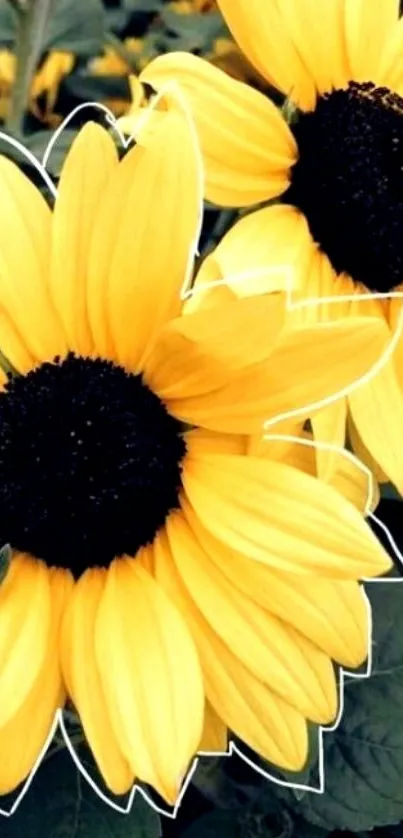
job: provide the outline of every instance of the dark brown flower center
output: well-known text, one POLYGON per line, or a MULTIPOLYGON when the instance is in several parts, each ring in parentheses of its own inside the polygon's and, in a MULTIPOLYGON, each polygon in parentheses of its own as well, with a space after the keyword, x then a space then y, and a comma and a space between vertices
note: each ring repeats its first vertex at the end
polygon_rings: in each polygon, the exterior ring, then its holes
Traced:
POLYGON ((347 89, 336 90, 319 98, 316 108, 313 112, 303 113, 291 127, 298 145, 299 158, 292 171, 291 185, 283 197, 285 201, 298 207, 306 216, 312 236, 326 254, 337 272, 346 272, 373 291, 388 292, 403 282, 403 99, 385 88, 377 88, 373 83, 360 84, 351 82, 347 89))
POLYGON ((90 360, 69 355, 65 359, 43 364, 29 374, 11 379, 0 399, 0 542, 43 559, 49 564, 70 568, 77 578, 88 566, 107 566, 115 556, 124 554, 135 555, 139 548, 151 542, 173 508, 177 508, 181 481, 181 466, 186 450, 180 423, 170 416, 162 402, 148 387, 140 375, 132 375, 111 362, 98 359, 90 360))

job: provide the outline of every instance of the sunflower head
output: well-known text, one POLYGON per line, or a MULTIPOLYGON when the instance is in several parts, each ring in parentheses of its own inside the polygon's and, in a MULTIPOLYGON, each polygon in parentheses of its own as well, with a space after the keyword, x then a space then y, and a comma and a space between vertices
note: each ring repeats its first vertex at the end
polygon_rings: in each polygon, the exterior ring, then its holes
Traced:
MULTIPOLYGON (((0 350, 16 374, 2 379, 0 393, 0 536, 11 548, 8 572, 0 588, 0 693, 2 700, 0 791, 11 791, 27 776, 42 750, 56 711, 68 697, 76 709, 102 777, 113 794, 125 794, 135 782, 149 783, 172 805, 193 758, 202 745, 215 749, 228 741, 228 729, 278 766, 296 770, 305 763, 308 747, 307 720, 327 724, 337 714, 338 696, 333 662, 357 667, 366 655, 366 611, 358 579, 388 571, 391 562, 363 519, 362 484, 352 492, 319 481, 310 461, 306 469, 282 456, 248 450, 247 437, 261 435, 264 422, 297 412, 300 420, 313 401, 334 396, 367 370, 382 349, 383 335, 376 318, 342 320, 326 327, 286 328, 287 297, 282 287, 262 299, 226 293, 215 307, 184 312, 184 299, 192 295, 193 265, 201 223, 202 176, 197 138, 186 108, 171 98, 147 128, 144 118, 137 126, 136 143, 120 161, 109 132, 91 123, 80 132, 66 159, 52 209, 13 163, 0 157, 0 350)), ((237 227, 206 267, 208 280, 224 280, 244 245, 244 225, 237 227)))
POLYGON ((143 72, 142 77, 158 90, 170 78, 176 78, 182 86, 196 120, 206 167, 206 198, 224 206, 241 206, 279 199, 289 210, 290 225, 278 225, 275 238, 289 239, 289 253, 293 253, 292 214, 298 213, 306 220, 305 249, 310 252, 306 259, 314 261, 318 248, 329 260, 333 273, 349 277, 356 287, 383 293, 395 291, 402 281, 403 252, 400 231, 403 222, 402 187, 403 148, 401 139, 403 120, 402 57, 403 30, 395 0, 385 0, 383 4, 327 0, 325 16, 318 15, 315 0, 266 0, 219 0, 219 6, 235 39, 258 72, 298 110, 298 119, 279 119, 279 110, 258 92, 226 76, 197 57, 179 53, 157 57, 143 72))
POLYGON ((108 566, 116 555, 135 555, 141 547, 150 544, 172 509, 178 508, 181 465, 186 449, 180 423, 168 413, 163 403, 149 388, 140 374, 129 373, 113 361, 70 355, 44 363, 26 375, 12 378, 5 386, 0 403, 0 466, 3 476, 2 487, 4 523, 8 538, 16 550, 40 557, 51 566, 55 563, 70 569, 77 578, 90 566, 108 566))

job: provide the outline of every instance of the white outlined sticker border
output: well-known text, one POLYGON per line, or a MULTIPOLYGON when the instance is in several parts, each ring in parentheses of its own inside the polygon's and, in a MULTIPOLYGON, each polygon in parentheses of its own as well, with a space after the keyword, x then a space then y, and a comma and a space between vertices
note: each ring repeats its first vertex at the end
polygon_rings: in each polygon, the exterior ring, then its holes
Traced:
MULTIPOLYGON (((62 707, 57 710, 47 739, 29 775, 9 810, 0 809, 0 815, 11 817, 16 811, 28 791, 58 728, 60 729, 75 765, 97 796, 112 809, 122 814, 130 813, 137 792, 159 814, 175 819, 188 786, 197 768, 200 757, 228 757, 235 753, 256 772, 277 785, 323 795, 325 788, 325 771, 323 738, 326 733, 335 731, 339 725, 344 712, 344 686, 346 679, 356 680, 370 677, 372 669, 372 611, 366 592, 361 588, 368 614, 368 650, 367 663, 364 672, 354 673, 339 667, 339 709, 335 722, 330 726, 318 726, 319 748, 318 768, 319 782, 317 786, 282 780, 254 763, 233 740, 229 742, 228 750, 223 752, 198 752, 184 778, 180 792, 172 810, 160 808, 143 788, 135 784, 129 793, 126 805, 121 806, 112 800, 100 790, 81 762, 71 742, 64 723, 62 707)), ((357 295, 345 295, 317 298, 307 298, 298 302, 292 302, 293 282, 293 267, 288 265, 269 266, 253 271, 202 284, 195 288, 191 287, 193 268, 203 221, 203 165, 195 128, 190 112, 178 85, 174 82, 164 86, 144 111, 144 122, 160 100, 168 93, 174 93, 183 108, 193 135, 200 173, 199 192, 200 213, 196 237, 190 248, 187 269, 180 296, 183 301, 195 294, 220 285, 232 284, 262 275, 282 273, 285 278, 286 300, 286 310, 292 310, 309 306, 350 301, 357 301, 357 295)), ((41 162, 20 142, 0 131, 0 138, 18 150, 41 175, 53 197, 57 198, 57 191, 46 168, 55 143, 72 118, 79 112, 87 108, 95 108, 104 112, 107 122, 116 132, 123 148, 127 148, 133 137, 125 138, 120 130, 114 115, 105 105, 92 101, 78 105, 54 132, 46 148, 41 162)), ((333 403, 373 378, 390 359, 403 332, 403 305, 396 329, 381 356, 368 372, 337 393, 325 399, 292 411, 288 411, 263 423, 263 430, 285 419, 296 417, 310 410, 315 410, 333 403)), ((286 441, 334 451, 354 462, 368 477, 367 516, 385 533, 399 563, 403 566, 403 557, 387 527, 370 511, 373 495, 373 477, 369 469, 352 454, 344 449, 325 443, 282 434, 264 434, 264 440, 286 441)), ((403 292, 367 294, 364 299, 403 299, 403 292)), ((403 578, 363 579, 365 583, 380 584, 403 582, 403 578)), ((323 329, 333 325, 333 321, 319 324, 323 329)))

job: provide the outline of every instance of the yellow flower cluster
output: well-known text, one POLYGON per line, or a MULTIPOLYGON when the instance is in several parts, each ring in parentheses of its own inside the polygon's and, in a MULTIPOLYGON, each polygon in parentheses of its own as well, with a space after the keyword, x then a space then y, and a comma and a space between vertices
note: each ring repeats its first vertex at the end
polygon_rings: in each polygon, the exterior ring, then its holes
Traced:
MULTIPOLYGON (((74 57, 71 53, 63 51, 51 51, 36 73, 32 83, 29 108, 32 114, 42 121, 51 125, 57 125, 60 121, 54 112, 54 108, 60 84, 64 77, 70 73, 74 65, 74 57), (43 104, 39 105, 38 100, 43 97, 43 104)), ((0 119, 4 120, 7 116, 9 110, 10 94, 15 81, 16 69, 16 57, 11 51, 4 49, 0 51, 0 119)))

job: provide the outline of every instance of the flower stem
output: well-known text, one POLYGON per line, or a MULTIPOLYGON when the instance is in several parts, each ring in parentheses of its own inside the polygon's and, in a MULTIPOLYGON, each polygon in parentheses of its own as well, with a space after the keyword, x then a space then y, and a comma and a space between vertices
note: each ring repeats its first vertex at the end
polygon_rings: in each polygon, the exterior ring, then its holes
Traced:
POLYGON ((46 28, 54 0, 9 0, 15 12, 17 19, 17 29, 15 50, 17 63, 15 82, 12 91, 9 114, 6 123, 6 129, 11 133, 18 136, 23 134, 23 123, 30 92, 32 79, 36 69, 43 45, 46 28))

